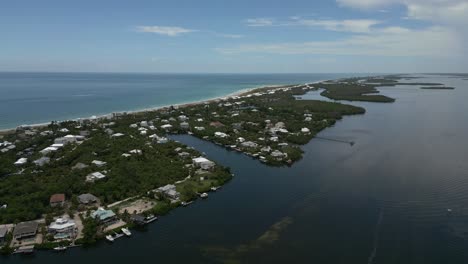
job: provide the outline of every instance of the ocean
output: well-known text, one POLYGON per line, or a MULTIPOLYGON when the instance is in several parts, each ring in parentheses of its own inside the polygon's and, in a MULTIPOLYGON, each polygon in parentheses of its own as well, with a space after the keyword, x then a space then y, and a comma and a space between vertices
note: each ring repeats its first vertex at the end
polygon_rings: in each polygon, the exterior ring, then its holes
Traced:
POLYGON ((267 85, 303 83, 329 79, 356 76, 352 74, 148 74, 126 73, 37 73, 15 72, 0 72, 0 129, 13 128, 20 125, 29 124, 34 124, 88 117, 95 115, 101 115, 114 112, 140 110, 150 108, 197 101, 226 95, 244 89, 267 85))

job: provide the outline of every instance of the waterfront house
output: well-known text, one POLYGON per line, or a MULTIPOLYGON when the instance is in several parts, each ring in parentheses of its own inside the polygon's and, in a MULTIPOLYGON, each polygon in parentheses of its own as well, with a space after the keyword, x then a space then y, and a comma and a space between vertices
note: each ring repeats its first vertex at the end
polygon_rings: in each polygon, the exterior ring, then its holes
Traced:
POLYGON ((103 208, 98 208, 95 212, 94 210, 91 214, 91 217, 97 220, 102 224, 106 225, 110 225, 116 222, 118 219, 115 213, 111 210, 106 210, 103 208))
POLYGON ((164 124, 166 125, 162 125, 161 128, 167 130, 173 129, 172 128, 173 126, 169 124, 164 124))
POLYGON ((65 194, 55 194, 50 197, 50 206, 53 207, 62 207, 65 203, 65 194))
POLYGON ((38 226, 38 222, 34 221, 30 221, 26 222, 22 222, 17 224, 14 229, 13 234, 14 239, 18 240, 22 239, 26 239, 35 237, 37 232, 38 226))
POLYGON ((200 131, 206 130, 205 129, 205 127, 201 127, 197 126, 196 125, 195 130, 200 131))
POLYGON ((146 218, 142 215, 138 214, 134 214, 130 216, 131 221, 135 224, 138 225, 145 225, 146 223, 146 218))
POLYGON ((180 193, 176 191, 176 186, 172 184, 169 184, 158 188, 156 191, 165 195, 170 199, 173 200, 178 200, 180 196, 180 193))
POLYGON ((241 143, 242 148, 243 147, 251 148, 255 148, 259 145, 256 143, 251 141, 248 141, 241 143))
POLYGON ((56 239, 71 239, 75 238, 77 232, 77 228, 75 222, 72 220, 64 218, 58 218, 48 226, 48 233, 53 235, 55 240, 56 239))
POLYGON ((5 226, 0 226, 0 246, 2 246, 6 241, 6 236, 8 232, 8 228, 5 226))
POLYGON ((214 162, 207 159, 203 157, 197 157, 199 158, 194 158, 192 159, 193 163, 195 166, 200 168, 204 170, 210 170, 214 169, 215 165, 215 163, 214 162))
POLYGON ((96 203, 98 200, 98 198, 92 194, 86 193, 87 194, 82 194, 77 197, 79 203, 84 205, 88 205, 96 203))
POLYGON ((229 136, 225 133, 221 132, 215 132, 214 135, 215 137, 224 138, 228 137, 229 136))

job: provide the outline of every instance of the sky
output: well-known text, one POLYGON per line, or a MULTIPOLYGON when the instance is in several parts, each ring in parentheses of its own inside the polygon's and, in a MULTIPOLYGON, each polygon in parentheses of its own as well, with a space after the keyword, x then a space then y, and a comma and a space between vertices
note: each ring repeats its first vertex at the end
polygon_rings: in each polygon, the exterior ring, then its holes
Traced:
POLYGON ((241 0, 231 1, 209 0, 174 0, 170 1, 154 0, 83 0, 77 1, 55 0, 28 1, 24 0, 5 0, 0 2, 0 71, 98 72, 229 73, 366 73, 468 72, 468 0, 241 0))

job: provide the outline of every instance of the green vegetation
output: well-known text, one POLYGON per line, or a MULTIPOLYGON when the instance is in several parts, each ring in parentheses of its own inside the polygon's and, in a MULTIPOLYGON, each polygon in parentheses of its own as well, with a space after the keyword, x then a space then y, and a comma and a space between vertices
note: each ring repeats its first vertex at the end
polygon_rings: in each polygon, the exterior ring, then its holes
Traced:
POLYGON ((394 99, 383 95, 379 95, 375 85, 365 84, 357 82, 351 81, 346 82, 326 83, 320 83, 320 88, 326 89, 321 94, 321 95, 334 100, 360 101, 377 102, 393 102, 396 100, 394 99))

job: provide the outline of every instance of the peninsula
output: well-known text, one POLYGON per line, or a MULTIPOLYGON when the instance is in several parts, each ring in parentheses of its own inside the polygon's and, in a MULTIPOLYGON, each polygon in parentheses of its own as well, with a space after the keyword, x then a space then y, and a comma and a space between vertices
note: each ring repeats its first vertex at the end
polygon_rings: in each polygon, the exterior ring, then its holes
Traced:
POLYGON ((382 102, 393 103, 394 99, 378 94, 377 86, 395 84, 394 76, 374 78, 355 78, 307 84, 265 87, 213 100, 132 113, 114 113, 110 115, 70 121, 54 122, 40 126, 21 126, 0 135, 0 225, 0 243, 3 253, 31 253, 34 248, 64 250, 70 246, 89 245, 104 237, 111 242, 124 235, 131 236, 130 228, 151 222, 179 206, 186 206, 199 198, 207 198, 210 191, 216 191, 233 177, 229 169, 210 160, 197 150, 170 139, 172 134, 189 134, 252 157, 269 166, 289 166, 302 158, 301 145, 308 143, 318 132, 333 125, 345 115, 365 114, 364 108, 341 103, 299 99, 303 94, 323 88, 322 96, 336 100, 382 102))

